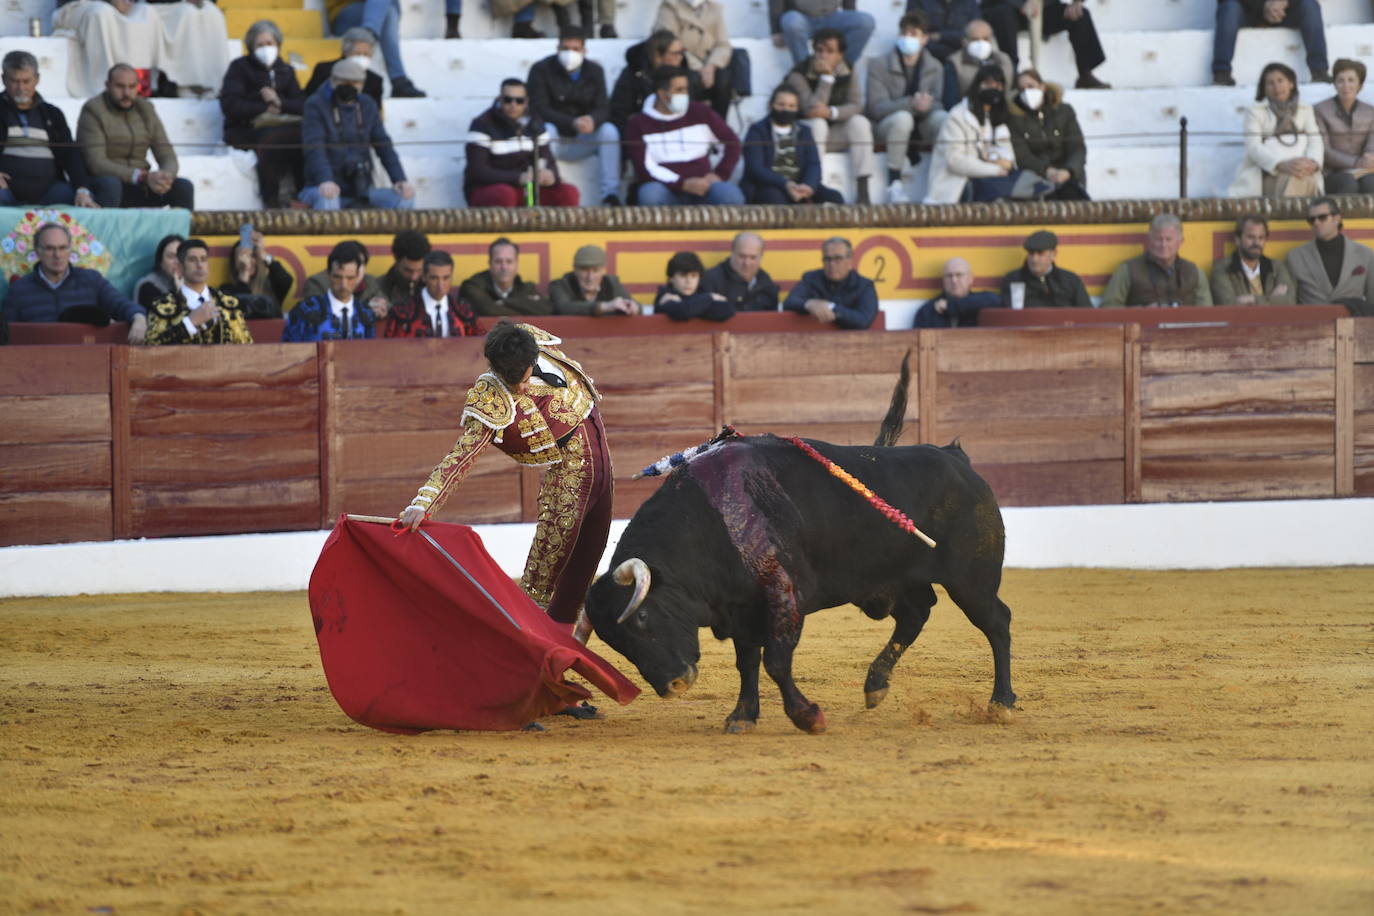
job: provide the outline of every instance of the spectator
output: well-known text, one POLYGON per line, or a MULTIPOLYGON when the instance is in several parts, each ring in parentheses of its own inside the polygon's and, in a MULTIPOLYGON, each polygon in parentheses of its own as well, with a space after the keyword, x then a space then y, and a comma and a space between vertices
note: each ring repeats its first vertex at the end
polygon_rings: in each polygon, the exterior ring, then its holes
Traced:
POLYGON ((557 131, 553 149, 556 158, 569 161, 579 161, 595 155, 598 162, 600 200, 605 205, 620 206, 619 189, 621 165, 619 130, 609 121, 610 111, 604 72, 599 63, 585 59, 585 39, 581 29, 572 28, 560 35, 557 54, 538 61, 530 69, 526 91, 529 97, 529 111, 557 131))
POLYGON ((411 298, 394 304, 383 324, 382 337, 461 337, 480 335, 483 331, 470 304, 464 301, 452 287, 454 267, 452 256, 448 252, 435 250, 427 252, 422 261, 422 281, 411 298))
POLYGON ((983 19, 975 19, 965 29, 962 50, 948 58, 945 65, 942 102, 945 109, 950 111, 967 96, 976 76, 983 67, 989 64, 996 64, 1003 73, 1005 86, 1013 85, 1014 67, 1010 57, 995 46, 991 26, 983 19))
POLYGON ((248 344, 253 342, 240 304, 236 298, 209 286, 209 250, 205 240, 191 237, 179 245, 177 255, 181 268, 182 279, 177 289, 156 301, 151 309, 146 343, 151 346, 189 344, 248 344))
POLYGON ((654 300, 655 311, 677 321, 685 321, 695 317, 715 321, 724 321, 734 315, 734 310, 723 295, 706 291, 700 283, 704 268, 700 259, 694 252, 677 252, 669 261, 667 267, 668 283, 659 287, 654 300))
POLYGON ((151 271, 135 282, 133 298, 146 312, 155 301, 174 292, 181 284, 181 271, 180 262, 177 256, 177 250, 184 237, 178 234, 170 234, 161 238, 156 247, 151 271))
MULTIPOLYGON (((327 263, 347 261, 355 259, 361 264, 361 271, 354 287, 354 294, 372 310, 377 317, 385 317, 389 301, 383 293, 377 276, 366 272, 370 256, 365 246, 356 240, 344 240, 335 245, 328 256, 327 263)), ((301 293, 301 300, 324 295, 329 291, 331 284, 329 269, 308 276, 301 293)))
POLYGON ((478 316, 525 315, 547 315, 553 312, 552 303, 540 293, 536 285, 523 281, 519 274, 519 245, 504 236, 493 241, 489 247, 489 268, 465 280, 460 287, 460 298, 471 304, 478 316))
POLYGON ((220 91, 220 105, 224 118, 223 140, 234 148, 255 151, 257 173, 264 208, 276 209, 304 186, 300 122, 306 100, 290 64, 279 56, 282 36, 278 27, 269 20, 259 20, 250 26, 243 42, 250 52, 229 64, 220 91), (291 188, 283 196, 282 181, 292 180, 291 188))
POLYGON ((231 61, 225 18, 214 3, 203 0, 139 2, 112 0, 108 3, 91 1, 59 4, 53 20, 54 30, 74 35, 80 52, 72 54, 67 82, 71 96, 85 97, 97 94, 109 69, 117 63, 126 63, 147 72, 151 89, 158 95, 175 96, 180 88, 197 95, 210 95, 231 61))
POLYGON ((748 202, 762 204, 843 203, 843 197, 839 192, 821 184, 821 159, 809 127, 797 121, 800 110, 800 98, 794 87, 784 84, 775 89, 770 100, 770 117, 758 121, 749 128, 744 146, 745 169, 740 188, 748 202))
POLYGON ((39 76, 37 60, 28 51, 9 51, 0 63, 0 77, 5 87, 0 96, 0 116, 3 120, 4 131, 0 143, 0 206, 71 204, 81 207, 97 207, 86 168, 61 110, 43 100, 37 91, 39 76))
POLYGON ((253 230, 250 235, 250 244, 246 246, 236 240, 230 251, 230 281, 220 287, 221 292, 235 296, 248 319, 280 318, 294 281, 292 274, 265 249, 265 239, 261 232, 253 230))
POLYGON ((1307 219, 1312 228, 1313 240, 1288 252, 1286 264, 1297 286, 1297 303, 1302 304, 1343 303, 1354 313, 1366 316, 1374 314, 1370 307, 1374 300, 1374 251, 1344 236, 1339 206, 1331 197, 1323 197, 1309 204, 1307 219))
POLYGON ((1322 166, 1324 159, 1323 140, 1312 107, 1299 101, 1295 73, 1283 63, 1270 63, 1263 69, 1256 95, 1256 104, 1247 111, 1244 123, 1245 156, 1228 191, 1230 197, 1313 197, 1323 193, 1322 166))
POLYGON ((77 136, 91 180, 93 194, 101 207, 170 207, 194 209, 194 187, 189 180, 177 177, 178 161, 157 111, 151 102, 139 96, 138 72, 126 64, 116 64, 108 73, 105 92, 87 101, 82 108, 78 121, 77 136), (151 149, 159 167, 153 169, 148 166, 148 154, 151 149))
POLYGON ((836 29, 818 29, 812 38, 814 55, 794 66, 784 82, 798 93, 802 114, 818 148, 830 152, 849 151, 852 169, 856 179, 858 204, 870 203, 870 181, 875 169, 872 124, 864 115, 859 77, 844 59, 845 36, 836 29))
POLYGON ((1074 109, 1062 100, 1064 91, 1057 84, 1044 82, 1037 71, 1029 68, 1017 77, 1018 92, 1008 103, 1008 123, 1016 164, 1046 180, 1054 188, 1044 198, 1058 200, 1086 200, 1086 145, 1074 109))
POLYGON ((365 28, 358 26, 347 30, 341 37, 341 56, 333 60, 317 62, 305 90, 305 96, 310 96, 329 83, 333 65, 342 60, 351 58, 362 64, 366 71, 362 93, 372 98, 380 110, 383 102, 384 82, 382 76, 370 68, 375 42, 373 34, 365 28))
POLYGON ((1267 220, 1256 214, 1247 214, 1238 220, 1235 230, 1235 251, 1229 259, 1217 259, 1213 266, 1210 287, 1213 302, 1217 304, 1260 305, 1291 305, 1296 303, 1297 287, 1285 263, 1271 260, 1263 255, 1269 232, 1267 220))
POLYGON ((302 132, 305 157, 305 186, 298 197, 315 210, 338 210, 344 207, 372 207, 384 209, 411 209, 414 205, 414 193, 381 119, 380 112, 371 98, 360 94, 367 70, 357 61, 346 59, 335 64, 332 70, 331 92, 319 91, 306 102, 302 132), (377 154, 393 184, 391 188, 373 187, 373 148, 377 154))
POLYGON ((406 75, 401 55, 400 38, 400 24, 401 10, 399 0, 325 0, 325 10, 334 35, 344 35, 354 27, 362 27, 377 37, 391 84, 392 98, 421 98, 427 96, 406 75))
POLYGON ((769 0, 769 13, 774 46, 788 48, 796 65, 807 59, 816 32, 822 29, 836 29, 845 35, 846 60, 851 67, 859 58, 865 45, 875 28, 875 20, 870 14, 856 10, 855 0, 769 0))
POLYGON ((1364 85, 1367 73, 1365 64, 1359 60, 1337 59, 1333 68, 1336 96, 1314 105, 1314 112, 1322 137, 1325 156, 1324 169, 1325 191, 1331 194, 1374 193, 1374 107, 1358 100, 1357 95, 1364 85))
POLYGON ((1018 168, 1008 124, 1009 114, 1001 68, 990 63, 980 70, 969 96, 952 110, 941 128, 932 162, 926 204, 954 203, 964 199, 986 201, 1039 197, 1053 189, 1050 183, 1031 172, 1018 168))
POLYGON ((1214 85, 1234 86, 1232 63, 1238 30, 1243 25, 1247 26, 1297 28, 1302 35, 1312 82, 1332 82, 1328 67, 1326 43, 1319 0, 1217 0, 1212 71, 1214 85))
POLYGON ((538 185, 538 204, 545 206, 577 206, 581 197, 577 188, 561 181, 548 133, 542 121, 529 112, 529 93, 525 83, 514 77, 502 81, 500 94, 490 109, 471 121, 466 149, 465 196, 469 206, 514 207, 533 203, 533 186, 538 185))
POLYGON ((705 104, 689 101, 687 72, 681 69, 664 67, 655 72, 655 92, 642 111, 631 119, 627 128, 626 147, 636 169, 638 204, 646 206, 695 204, 741 204, 745 200, 739 188, 727 181, 740 157, 739 139, 720 117, 705 104), (724 145, 724 154, 713 167, 710 158, 712 145, 724 145))
POLYGON ((922 149, 930 149, 948 113, 942 103, 944 74, 943 64, 927 49, 929 22, 923 12, 916 10, 903 16, 899 22, 899 34, 894 49, 885 56, 871 58, 868 65, 867 116, 876 126, 876 137, 887 149, 888 185, 886 199, 888 203, 909 203, 902 181, 902 175, 909 163, 919 162, 920 152, 912 150, 912 136, 917 135, 922 149))
POLYGON ((144 341, 147 329, 147 318, 143 309, 117 291, 98 271, 72 265, 71 232, 60 223, 45 223, 34 233, 33 244, 39 258, 32 271, 19 277, 10 286, 2 309, 7 323, 71 321, 92 323, 91 318, 103 323, 115 319, 129 323, 128 344, 139 344, 144 341))
POLYGON ((931 39, 925 49, 935 56, 942 64, 963 48, 964 31, 970 22, 980 17, 978 0, 908 0, 906 7, 908 13, 920 11, 926 15, 928 23, 927 32, 931 39))
POLYGON ((600 246, 589 244, 580 247, 574 255, 573 269, 552 283, 549 288, 549 296, 555 314, 600 316, 617 314, 638 315, 642 312, 639 303, 630 297, 617 276, 608 274, 606 253, 600 246))
POLYGON ((408 301, 418 294, 424 271, 424 260, 433 248, 426 234, 414 230, 402 230, 394 236, 391 245, 393 264, 380 280, 381 293, 393 308, 400 303, 408 301))
POLYGON ((977 325, 979 312, 985 308, 995 308, 1004 306, 1003 298, 994 292, 976 292, 972 290, 974 278, 969 261, 957 256, 946 262, 942 276, 942 291, 938 296, 924 303, 916 311, 913 327, 918 328, 973 327, 977 325))
POLYGON ((364 270, 364 260, 356 247, 346 247, 341 243, 331 251, 327 264, 329 287, 325 293, 308 297, 291 310, 284 326, 282 340, 286 342, 308 342, 324 340, 359 338, 370 339, 375 337, 378 317, 368 305, 360 301, 355 291, 364 270))
MULTIPOLYGON (((539 39, 546 37, 544 33, 534 28, 533 24, 536 12, 536 0, 493 0, 490 7, 493 17, 513 16, 512 38, 539 39)), ((556 25, 560 32, 572 25, 568 7, 573 0, 537 0, 541 4, 550 8, 555 17, 556 25)))
POLYGON ((1080 276, 1056 265, 1058 238, 1052 231, 1042 229, 1032 233, 1025 239, 1023 246, 1027 253, 1023 266, 1010 272, 1003 278, 1000 291, 1001 302, 1013 308, 1038 308, 1059 307, 1092 308, 1092 303, 1080 276))
POLYGON ((1107 89, 1111 86, 1094 76, 1092 71, 1105 62, 1106 58, 1097 32, 1084 0, 982 0, 983 17, 991 26, 998 44, 1010 57, 1014 72, 1019 65, 1018 50, 1018 31, 1030 28, 1029 17, 1043 12, 1042 35, 1046 38, 1067 30, 1074 55, 1078 75, 1075 89, 1107 89))
POLYGON ((733 94, 729 70, 734 52, 730 42, 722 4, 716 0, 660 0, 654 24, 654 31, 669 30, 681 40, 684 46, 686 66, 698 76, 713 110, 725 119, 733 94))
POLYGON ((1124 262, 1112 273, 1101 300, 1101 307, 1144 306, 1209 306, 1213 304, 1208 282, 1196 264, 1177 255, 1184 239, 1182 222, 1175 214, 1159 213, 1150 221, 1145 252, 1124 262))
MULTIPOLYGON (((614 24, 616 4, 616 0, 596 0, 597 15, 601 23, 599 35, 602 39, 619 37, 614 24)), ((592 0, 579 0, 580 23, 586 36, 591 37, 592 33, 592 0)))
POLYGON ((761 268, 761 261, 765 247, 763 238, 754 232, 740 232, 732 241, 730 256, 705 272, 701 283, 707 291, 723 295, 734 311, 777 311, 779 306, 779 288, 766 271, 761 268))
POLYGON ((865 329, 871 326, 878 312, 878 297, 873 281, 858 274, 853 265, 853 245, 844 237, 831 237, 822 244, 823 268, 806 272, 784 300, 782 310, 808 313, 823 324, 834 323, 844 329, 865 329))
POLYGON ((626 64, 616 81, 610 101, 610 119, 624 137, 630 118, 642 111, 646 99, 654 93, 653 75, 660 67, 683 68, 689 78, 688 94, 691 101, 703 101, 708 97, 706 89, 702 86, 699 74, 685 67, 685 49, 682 41, 670 30, 658 30, 645 41, 631 47, 625 52, 626 64))

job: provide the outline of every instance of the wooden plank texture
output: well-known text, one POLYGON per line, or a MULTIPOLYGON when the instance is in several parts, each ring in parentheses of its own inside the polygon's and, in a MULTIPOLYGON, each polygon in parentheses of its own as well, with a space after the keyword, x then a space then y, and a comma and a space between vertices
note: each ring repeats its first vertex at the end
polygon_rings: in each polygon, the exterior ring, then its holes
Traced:
MULTIPOLYGON (((803 385, 795 376, 767 378, 746 377, 733 379, 730 401, 724 407, 728 423, 785 425, 806 422, 826 423, 870 421, 875 434, 889 406, 897 376, 893 373, 859 374, 810 374, 803 385)), ((920 399, 909 396, 906 418, 910 422, 916 422, 920 399)))
POLYGON ((714 334, 685 334, 660 337, 585 338, 569 342, 565 352, 580 363, 604 394, 616 386, 641 387, 680 384, 714 384, 714 334))
POLYGON ((446 338, 448 339, 336 341, 329 343, 336 354, 336 384, 342 388, 356 387, 458 389, 463 393, 488 366, 482 352, 484 338, 446 338))
POLYGON ((1123 374, 1119 367, 1111 369, 1057 370, 999 372, 939 372, 936 381, 937 422, 943 424, 955 422, 963 419, 1096 416, 1122 417, 1123 374))
POLYGON ((315 344, 275 344, 263 343, 250 346, 129 348, 129 381, 133 390, 180 390, 200 387, 221 390, 240 387, 262 390, 298 387, 317 378, 316 349, 315 344))
POLYGON ((113 535, 110 489, 100 489, 57 492, 0 493, 0 546, 110 540, 113 535))
POLYGON ((312 432, 274 434, 135 437, 130 446, 131 480, 134 487, 193 488, 220 483, 262 483, 308 477, 317 479, 319 475, 318 437, 312 432))
POLYGON ((1374 410, 1374 364, 1357 364, 1354 367, 1352 375, 1353 383, 1352 393, 1353 407, 1356 411, 1367 410, 1374 410))
POLYGON ((352 433, 372 433, 446 429, 455 436, 463 410, 467 387, 449 387, 445 388, 344 387, 334 387, 335 397, 332 405, 337 429, 352 433))
POLYGON ((1355 320, 1353 323, 1354 327, 1354 361, 1358 364, 1374 363, 1374 322, 1368 321, 1355 320))
POLYGON ((148 537, 203 535, 255 531, 310 530, 318 528, 320 515, 318 479, 276 480, 198 488, 134 488, 131 502, 132 526, 136 536, 148 537))
POLYGON ((975 469, 988 481, 1002 506, 1081 505, 1122 503, 1123 499, 1123 469, 1121 460, 999 464, 975 464, 975 469))
POLYGON ((1173 373, 1290 369, 1331 369, 1334 364, 1334 321, 1330 323, 1239 327, 1142 328, 1142 373, 1146 376, 1173 373))
POLYGON ((1212 455, 1142 459, 1142 497, 1147 502, 1226 500, 1252 500, 1329 497, 1334 493, 1334 458, 1329 452, 1324 455, 1250 458, 1212 455))
POLYGON ((624 430, 607 434, 616 480, 626 480, 638 471, 665 456, 707 441, 719 431, 709 426, 662 430, 624 430))
POLYGON ((13 346, 6 349, 0 363, 0 397, 48 395, 108 394, 111 346, 58 345, 38 347, 13 346))
POLYGON ((1335 430, 1334 417, 1329 413, 1264 415, 1250 414, 1146 419, 1142 424, 1141 446, 1142 456, 1152 458, 1172 456, 1190 459, 1208 455, 1229 457, 1250 456, 1300 456, 1331 455, 1335 430))
POLYGON ((1334 417, 1335 495, 1343 497, 1354 494, 1354 396, 1354 318, 1344 318, 1336 321, 1336 346, 1334 374, 1334 417))
POLYGON ((1120 416, 1089 416, 1078 417, 974 417, 938 422, 934 425, 933 444, 947 444, 956 438, 976 465, 985 462, 999 464, 1061 462, 1120 459, 1124 457, 1123 425, 1120 416))
POLYGON ((938 373, 972 371, 993 373, 1021 371, 1082 370, 1120 370, 1122 365, 1122 344, 1124 331, 1121 326, 1100 327, 1015 329, 953 329, 930 332, 934 337, 938 373))
MULTIPOLYGON (((729 342, 728 372, 733 379, 807 377, 855 374, 880 376, 887 379, 885 386, 889 393, 896 378, 903 355, 911 348, 914 362, 918 331, 889 332, 852 331, 847 333, 802 335, 788 334, 732 335, 729 342)), ((796 393, 804 397, 811 385, 807 381, 806 388, 796 393)))
POLYGON ((1147 419, 1154 417, 1233 413, 1332 413, 1335 405, 1334 374, 1330 368, 1322 369, 1256 370, 1190 373, 1142 377, 1142 416, 1147 419))
MULTIPOLYGON (((357 482, 380 478, 411 480, 410 498, 454 445, 456 434, 453 430, 430 430, 383 434, 375 433, 343 434, 339 435, 331 459, 335 466, 335 476, 341 482, 357 482)), ((469 473, 469 479, 506 471, 518 467, 511 458, 493 445, 484 450, 469 473)))
POLYGON ((1354 453, 1353 458, 1354 494, 1360 496, 1374 496, 1374 409, 1363 411, 1357 411, 1354 415, 1354 453))
MULTIPOLYGON (((468 478, 435 517, 439 520, 467 524, 518 522, 522 519, 520 471, 516 465, 507 459, 508 468, 502 473, 468 478)), ((394 517, 410 503, 421 481, 407 477, 361 480, 343 480, 338 485, 341 511, 346 512, 394 517)))
POLYGON ((196 432, 216 433, 226 431, 245 433, 315 432, 318 425, 318 387, 312 379, 296 385, 280 388, 190 388, 181 390, 137 389, 131 392, 131 433, 135 437, 181 436, 196 432))
POLYGON ((0 397, 0 443, 10 444, 54 442, 109 441, 111 437, 109 393, 15 396, 0 397))
POLYGON ((111 469, 111 447, 109 442, 77 443, 47 443, 0 446, 0 493, 83 490, 110 490, 112 486, 111 469))
POLYGON ((603 419, 608 431, 629 428, 669 428, 700 425, 714 426, 716 413, 713 386, 708 382, 691 383, 681 382, 656 386, 613 387, 602 390, 605 397, 600 406, 603 419))

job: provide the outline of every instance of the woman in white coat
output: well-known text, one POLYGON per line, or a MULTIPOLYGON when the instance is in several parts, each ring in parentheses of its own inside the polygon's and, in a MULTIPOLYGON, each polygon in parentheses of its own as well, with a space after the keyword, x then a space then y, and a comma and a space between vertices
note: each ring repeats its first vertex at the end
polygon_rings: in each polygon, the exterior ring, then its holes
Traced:
POLYGON ((1010 198, 1024 199, 1042 195, 1053 187, 1035 175, 1018 169, 1009 131, 1006 76, 996 63, 981 66, 970 85, 968 95, 952 109, 937 135, 925 204, 957 203, 962 200, 987 201, 1010 198))
POLYGON ((1270 63, 1262 71, 1256 96, 1257 103, 1247 111, 1244 123, 1245 156, 1228 192, 1229 197, 1264 197, 1268 198, 1321 196, 1324 192, 1322 169, 1324 154, 1323 140, 1312 106, 1299 101, 1296 73, 1283 63, 1270 63))

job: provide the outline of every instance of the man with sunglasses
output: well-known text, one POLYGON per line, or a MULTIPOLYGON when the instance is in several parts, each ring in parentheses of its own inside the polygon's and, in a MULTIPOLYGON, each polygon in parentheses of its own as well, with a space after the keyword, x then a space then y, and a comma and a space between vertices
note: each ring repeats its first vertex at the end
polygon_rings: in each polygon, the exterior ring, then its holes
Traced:
POLYGON ((1307 220, 1312 228, 1313 240, 1289 252, 1285 261, 1298 287, 1298 304, 1342 303, 1356 315, 1374 315, 1374 251, 1344 236, 1339 206, 1332 197, 1321 197, 1309 204, 1307 220))
POLYGON ((518 78, 506 78, 501 85, 501 91, 493 106, 471 122, 466 148, 464 191, 468 205, 475 207, 515 207, 533 203, 544 206, 578 206, 581 197, 575 186, 561 182, 550 142, 550 136, 542 120, 530 110, 530 99, 527 84, 518 78))

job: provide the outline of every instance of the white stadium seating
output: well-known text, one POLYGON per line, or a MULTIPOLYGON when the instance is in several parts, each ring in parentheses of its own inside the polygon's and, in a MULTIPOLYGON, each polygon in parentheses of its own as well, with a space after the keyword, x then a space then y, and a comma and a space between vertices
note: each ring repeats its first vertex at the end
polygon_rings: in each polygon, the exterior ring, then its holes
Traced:
MULTIPOLYGON (((1177 197, 1179 180, 1178 132, 1180 116, 1190 121, 1188 196, 1222 195, 1241 157, 1240 131, 1243 109, 1254 100, 1254 81, 1265 62, 1287 62, 1305 79, 1307 71, 1300 35, 1293 30, 1245 29, 1241 33, 1234 62, 1237 88, 1212 87, 1210 70, 1214 0, 1090 0, 1108 58, 1097 74, 1114 85, 1110 91, 1067 91, 1089 143, 1088 186, 1095 199, 1177 197)), ((466 1, 460 41, 442 41, 443 0, 403 0, 403 52, 410 77, 431 96, 426 99, 385 101, 385 120, 424 207, 461 206, 465 138, 469 122, 491 102, 503 76, 527 74, 530 64, 554 51, 554 42, 509 39, 510 21, 492 21, 482 0, 466 1)), ((196 182, 198 209, 250 209, 260 206, 250 162, 223 146, 218 105, 213 100, 158 99, 157 104, 182 163, 182 174, 196 182)), ((44 97, 64 110, 73 126, 83 100, 67 97, 65 75, 75 42, 65 37, 29 38, 27 21, 34 16, 50 31, 53 0, 0 0, 0 54, 22 47, 39 57, 44 97)), ((764 113, 768 93, 791 68, 786 52, 772 46, 767 19, 767 0, 730 0, 725 4, 733 42, 751 54, 754 95, 732 111, 731 124, 739 132, 764 113)), ((1374 31, 1369 0, 1323 0, 1329 58, 1374 59, 1374 31)), ((624 66, 624 51, 648 34, 657 0, 620 0, 616 24, 622 38, 589 42, 589 56, 604 66, 610 87, 624 66)), ((867 51, 871 55, 888 51, 906 0, 859 0, 858 6, 880 22, 867 51)), ((1040 68, 1047 78, 1071 88, 1075 74, 1067 37, 1061 34, 1046 42, 1040 68)), ((853 198, 854 184, 845 155, 827 154, 824 164, 825 181, 853 198)), ((597 200, 594 162, 563 163, 565 177, 577 184, 586 203, 597 200)), ((908 195, 919 200, 924 190, 925 164, 908 178, 908 195)), ((1331 87, 1303 84, 1300 94, 1309 102, 1328 97, 1331 87)), ((552 33, 552 17, 542 8, 536 25, 552 33)), ((1028 42, 1022 35, 1022 63, 1029 61, 1028 42)), ((321 0, 305 0, 305 8, 321 9, 321 0)), ((231 36, 235 56, 243 52, 236 36, 231 36)), ((1374 102, 1374 84, 1363 93, 1374 102)))

